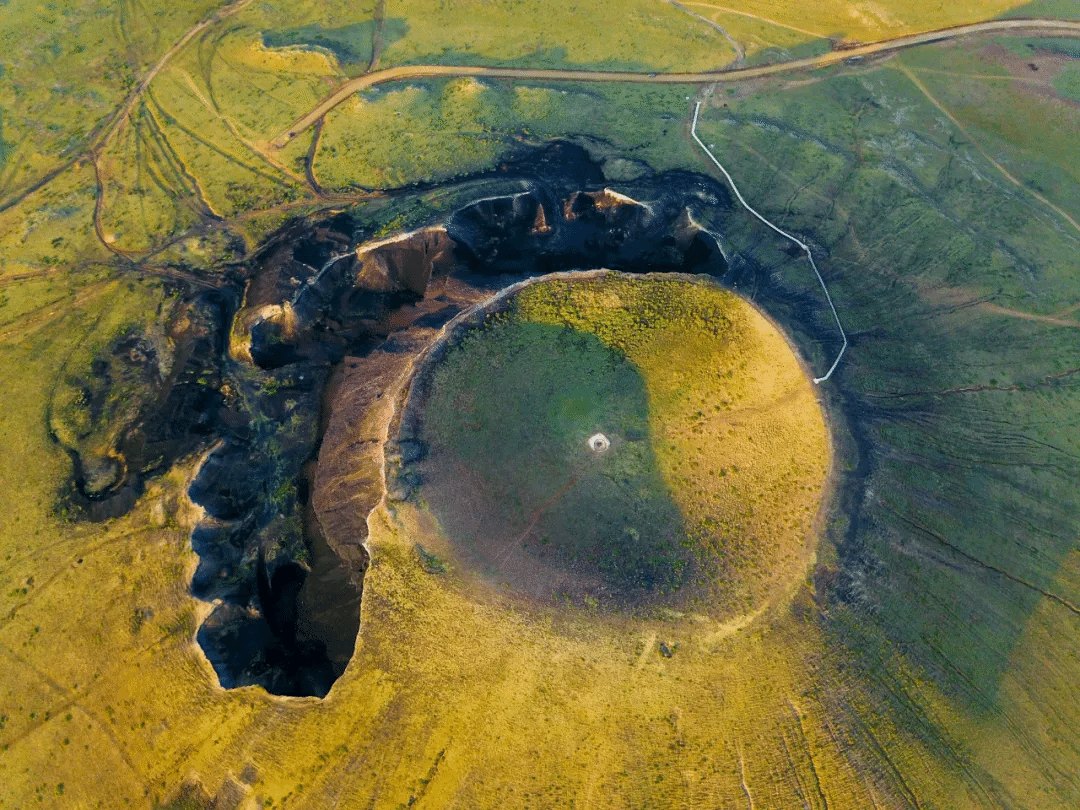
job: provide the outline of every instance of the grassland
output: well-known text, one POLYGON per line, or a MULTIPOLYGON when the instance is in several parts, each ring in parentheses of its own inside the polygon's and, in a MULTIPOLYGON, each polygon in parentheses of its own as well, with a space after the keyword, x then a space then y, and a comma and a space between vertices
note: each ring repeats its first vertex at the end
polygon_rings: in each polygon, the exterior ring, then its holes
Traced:
MULTIPOLYGON (((1076 232, 1061 213, 1078 220, 1074 134, 1080 127, 1070 93, 1036 84, 1043 70, 1020 77, 983 41, 920 49, 889 61, 714 91, 699 130, 759 209, 823 249, 825 275, 854 341, 828 396, 855 489, 843 489, 814 573, 787 611, 746 627, 626 622, 618 634, 598 633, 590 615, 549 623, 504 604, 477 606, 422 564, 413 547, 436 529, 409 506, 376 516, 357 655, 327 702, 276 700, 255 689, 223 692, 191 639, 199 618, 186 586, 194 566, 183 487, 191 462, 154 484, 129 516, 99 526, 68 522, 53 509, 69 464, 46 435, 45 411, 64 369, 94 356, 124 327, 149 322, 167 296, 153 274, 205 272, 239 238, 250 246, 291 213, 366 199, 364 189, 447 177, 495 161, 507 145, 557 135, 576 135, 604 154, 707 172, 682 135, 690 90, 485 84, 463 100, 454 82, 388 89, 332 114, 315 144, 314 181, 306 175, 310 138, 270 155, 263 144, 358 66, 319 48, 265 45, 266 32, 365 25, 376 17, 373 4, 253 3, 195 33, 139 91, 139 83, 182 36, 220 7, 206 4, 43 7, 13 0, 3 13, 0 373, 5 383, 0 489, 3 614, 0 623, 0 803, 16 807, 147 807, 163 801, 192 773, 213 793, 230 779, 249 806, 500 807, 718 805, 841 807, 1071 807, 1080 793, 1076 698, 1080 558, 1077 554, 1076 232), (459 104, 474 117, 444 139, 459 104)), ((736 54, 721 34, 668 4, 542 4, 519 35, 509 3, 386 4, 385 19, 404 20, 409 30, 385 48, 380 64, 467 56, 478 61, 664 67, 726 64, 736 54), (461 55, 453 14, 494 22, 461 55)), ((818 46, 830 35, 861 40, 1005 12, 1005 4, 938 7, 881 2, 886 17, 856 21, 845 4, 738 6, 769 21, 687 4, 755 52, 818 46)), ((806 266, 742 213, 701 210, 730 251, 771 270, 738 277, 738 288, 785 324, 812 362, 828 352, 793 313, 818 307, 770 291, 813 289, 806 266)), ((1075 2, 1047 2, 1011 12, 1076 16, 1075 2)))
POLYGON ((1034 121, 1062 116, 1074 130, 1076 109, 1032 93, 1006 73, 997 51, 935 48, 915 52, 879 69, 790 91, 771 103, 762 96, 724 100, 702 135, 723 151, 728 168, 760 189, 756 197, 785 227, 814 234, 831 258, 830 288, 856 337, 843 384, 859 402, 873 474, 837 545, 848 557, 848 606, 833 613, 835 638, 867 658, 869 668, 889 667, 883 693, 896 707, 924 706, 930 682, 952 703, 946 733, 986 740, 971 749, 974 761, 1012 790, 1010 803, 1053 806, 1074 794, 1075 785, 1039 774, 1039 766, 1019 764, 1028 756, 1063 764, 1074 750, 1042 701, 1013 703, 1039 670, 1058 672, 1058 650, 1075 646, 1075 555, 1060 528, 1072 507, 1063 487, 1074 473, 1078 438, 1068 413, 1077 393, 1068 350, 1077 324, 1067 316, 1076 301, 1071 256, 1077 243, 1074 163, 1035 127, 1018 131, 1016 109, 1031 109, 1034 121), (1028 636, 1052 604, 1059 619, 1037 645, 1028 636), (872 643, 861 618, 873 609, 884 635, 872 643), (917 664, 918 675, 905 675, 890 668, 917 664), (903 665, 888 650, 889 643, 904 651, 903 665), (1016 722, 1009 734, 989 731, 1016 722), (1032 737, 1018 727, 1042 729, 1032 737))
MULTIPOLYGON (((6 209, 30 195, 13 219, 54 218, 57 212, 94 205, 99 249, 139 257, 191 232, 220 229, 219 218, 246 217, 229 228, 250 242, 266 229, 252 231, 254 211, 316 202, 323 191, 351 193, 357 185, 386 186, 439 176, 451 165, 463 171, 490 160, 545 107, 526 97, 510 107, 521 118, 483 122, 479 139, 444 120, 461 98, 399 99, 408 127, 391 139, 384 112, 356 104, 337 124, 365 145, 360 151, 346 143, 320 166, 329 186, 323 190, 305 170, 312 136, 301 139, 280 155, 267 151, 266 141, 321 98, 330 83, 372 67, 421 62, 653 70, 713 70, 764 47, 787 49, 815 45, 830 36, 867 40, 971 20, 1007 7, 988 3, 978 12, 959 8, 945 12, 887 3, 853 7, 840 3, 817 5, 811 25, 772 26, 784 36, 762 39, 758 28, 790 10, 771 5, 724 18, 722 33, 682 7, 658 1, 572 3, 568 0, 532 7, 508 0, 492 3, 306 3, 283 5, 242 0, 227 6, 143 4, 118 11, 97 4, 39 14, 35 3, 7 5, 2 36, 12 47, 0 73, 0 103, 3 107, 0 207, 6 209), (32 192, 48 182, 47 196, 73 198, 65 207, 32 192)), ((45 241, 28 245, 8 239, 3 243, 9 266, 24 269, 49 253, 45 241)), ((76 241, 59 254, 67 262, 83 256, 92 245, 76 241)), ((625 99, 629 104, 649 104, 649 99, 625 99)))

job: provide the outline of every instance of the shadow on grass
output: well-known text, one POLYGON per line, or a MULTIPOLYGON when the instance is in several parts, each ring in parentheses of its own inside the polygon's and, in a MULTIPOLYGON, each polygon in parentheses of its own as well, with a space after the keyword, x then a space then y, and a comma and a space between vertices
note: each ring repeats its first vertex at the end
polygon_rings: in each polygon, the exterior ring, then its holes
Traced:
POLYGON ((678 510, 658 469, 650 438, 650 402, 642 377, 627 358, 592 335, 561 326, 516 321, 494 314, 481 326, 470 331, 427 374, 423 421, 429 456, 423 467, 423 497, 459 555, 485 576, 541 600, 615 604, 673 593, 690 580, 695 568, 678 510), (607 450, 594 451, 587 440, 600 431, 612 442, 607 450))

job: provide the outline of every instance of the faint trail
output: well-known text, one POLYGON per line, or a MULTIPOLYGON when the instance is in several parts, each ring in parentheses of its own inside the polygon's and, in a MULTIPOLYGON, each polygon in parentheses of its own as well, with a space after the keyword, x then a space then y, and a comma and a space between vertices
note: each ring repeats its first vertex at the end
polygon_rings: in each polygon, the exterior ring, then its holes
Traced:
POLYGON ((947 117, 952 124, 966 137, 980 154, 1003 176, 1010 182, 1051 209, 1070 224, 1076 231, 1080 233, 1080 224, 1062 209, 1053 203, 1040 193, 1027 186, 1011 174, 982 147, 944 105, 939 102, 909 68, 901 64, 896 66, 936 108, 947 117))
POLYGON ((320 200, 306 197, 240 213, 235 215, 227 221, 231 224, 242 223, 268 215, 306 208, 314 210, 316 206, 329 202, 335 204, 348 205, 363 201, 384 198, 384 192, 369 190, 364 190, 350 193, 334 192, 326 193, 320 200))
POLYGON ((496 562, 501 564, 507 560, 512 552, 523 544, 525 540, 532 532, 543 515, 559 501, 573 486, 576 482, 576 477, 572 475, 569 480, 550 500, 535 511, 528 527, 513 541, 509 543, 505 551, 497 558, 496 562))
POLYGON ((907 517, 897 510, 881 502, 882 508, 894 515, 904 523, 937 542, 954 553, 978 567, 997 574, 1025 588, 1029 589, 1058 604, 1075 615, 1080 616, 1080 607, 1058 595, 1047 591, 1003 569, 985 562, 966 552, 949 541, 943 536, 907 517))
POLYGON ((146 96, 156 113, 163 121, 165 125, 178 129, 185 135, 223 158, 230 163, 256 175, 261 178, 282 186, 291 188, 292 184, 285 178, 268 172, 256 165, 247 163, 240 157, 230 152, 225 148, 213 141, 209 136, 205 136, 186 126, 164 108, 154 95, 153 91, 148 91, 146 96))
POLYGON ((695 107, 691 128, 691 136, 719 169, 727 180, 734 193, 743 207, 772 230, 796 244, 804 251, 820 283, 843 340, 843 344, 832 365, 824 375, 812 379, 816 385, 828 380, 835 370, 848 346, 848 340, 837 311, 823 278, 815 262, 809 246, 791 234, 779 228, 750 206, 741 194, 732 177, 709 149, 696 134, 696 130, 701 104, 698 100, 695 107))
POLYGON ((745 778, 744 763, 742 750, 740 745, 738 752, 738 759, 740 783, 748 803, 748 810, 755 810, 753 798, 750 790, 745 778))
POLYGON ((787 24, 746 11, 724 6, 700 2, 688 2, 687 5, 709 8, 722 12, 745 17, 770 25, 808 35, 817 38, 825 38, 826 35, 819 32, 812 31, 787 24))
POLYGON ((789 696, 786 701, 791 709, 799 729, 810 766, 810 772, 813 777, 813 787, 817 800, 817 805, 825 810, 829 809, 829 804, 825 794, 810 740, 803 719, 804 713, 801 707, 797 706, 789 696))
POLYGON ((1059 318, 1063 318, 1068 315, 1070 315, 1080 310, 1080 303, 1077 303, 1066 308, 1057 313, 1052 317, 1059 318))
POLYGON ((1041 381, 1026 389, 1015 383, 1009 384, 980 384, 944 389, 920 389, 911 391, 879 392, 864 393, 864 396, 870 399, 894 399, 921 396, 942 396, 972 394, 991 392, 1017 392, 1028 390, 1032 387, 1046 387, 1061 379, 1080 374, 1080 367, 1055 374, 1044 376, 1041 381))
MULTIPOLYGON (((886 747, 879 739, 873 730, 858 712, 853 709, 849 711, 849 716, 863 736, 864 748, 870 749, 877 757, 879 762, 885 765, 895 781, 895 786, 901 793, 908 807, 918 810, 923 810, 923 805, 919 801, 914 791, 905 779, 901 768, 890 755, 886 747)), ((834 736, 834 741, 840 743, 834 736)))
POLYGON ((807 795, 803 779, 799 772, 799 768, 791 749, 788 743, 786 735, 781 734, 779 738, 784 748, 788 769, 792 772, 795 782, 794 789, 804 810, 811 810, 810 806, 807 800, 807 795))
POLYGON ((378 0, 373 15, 372 43, 371 56, 365 72, 369 73, 375 70, 377 64, 381 56, 383 45, 383 32, 385 21, 385 0, 378 0))
POLYGON ((45 277, 70 269, 66 267, 50 267, 42 269, 20 273, 0 275, 0 288, 23 281, 45 277))
POLYGON ((0 213, 17 205, 57 177, 77 164, 81 158, 74 157, 49 171, 44 175, 6 200, 0 203, 0 213))
MULTIPOLYGON (((73 695, 72 691, 58 682, 54 677, 31 662, 16 653, 9 647, 5 644, 0 644, 0 650, 8 655, 13 661, 31 671, 39 681, 43 682, 59 695, 70 700, 72 699, 73 695)), ((43 722, 47 722, 47 719, 43 718, 43 722)))
POLYGON ((1047 84, 1045 80, 1007 74, 1003 75, 968 73, 921 67, 908 69, 916 73, 925 74, 941 75, 964 79, 973 79, 1017 82, 1039 86, 1043 86, 1047 84))
POLYGON ((108 278, 84 286, 74 298, 65 297, 24 314, 18 318, 4 324, 5 331, 0 332, 0 343, 5 343, 14 338, 22 340, 31 332, 69 314, 75 308, 81 306, 107 293, 115 280, 108 278))
MULTIPOLYGON (((166 52, 143 77, 124 103, 103 127, 84 152, 93 166, 96 186, 93 223, 96 236, 104 247, 118 257, 130 260, 140 252, 125 250, 113 244, 113 240, 107 239, 102 225, 105 189, 101 165, 101 153, 114 135, 126 124, 130 123, 132 114, 153 80, 171 59, 198 34, 210 26, 238 12, 250 4, 253 0, 238 0, 197 23, 166 52)), ((71 164, 80 160, 76 157, 71 164)))
POLYGON ((129 252, 114 245, 115 239, 108 238, 105 232, 103 223, 104 211, 105 183, 103 178, 99 159, 92 160, 95 180, 95 198, 93 214, 93 226, 96 238, 107 250, 116 256, 133 263, 129 252))
MULTIPOLYGON (((20 313, 11 318, 0 322, 0 329, 4 329, 13 325, 24 323, 33 323, 37 316, 61 305, 70 303, 74 298, 76 294, 70 287, 57 296, 50 298, 43 303, 20 313)), ((12 333, 0 332, 0 342, 12 333)), ((86 286, 93 286, 92 282, 86 286)))
POLYGON ((308 183, 315 194, 321 197, 325 196, 325 192, 319 183, 314 173, 314 164, 324 126, 324 120, 320 120, 315 126, 312 137, 311 143, 305 158, 305 173, 308 183))
MULTIPOLYGON (((1058 316, 1039 315, 1008 308, 987 302, 978 303, 977 307, 990 313, 1059 326, 1076 328, 1080 327, 1080 321, 1067 320, 1058 316)), ((1076 309, 1075 307, 1063 314, 1070 314, 1076 309)))
POLYGON ((306 179, 294 173, 281 163, 272 157, 262 145, 244 136, 234 121, 222 113, 215 102, 209 98, 199 89, 192 76, 185 71, 179 71, 195 97, 209 113, 218 119, 239 142, 258 158, 298 185, 303 186, 307 185, 306 179))
MULTIPOLYGON (((23 598, 0 617, 0 629, 5 628, 17 617, 20 611, 33 604, 47 592, 64 574, 70 574, 77 559, 86 559, 103 549, 128 540, 143 532, 136 528, 107 538, 91 545, 81 547, 67 554, 63 563, 57 564, 52 572, 40 582, 35 582, 33 588, 23 598)), ((2 573, 8 574, 17 563, 13 561, 2 573)))
POLYGON ((191 172, 167 136, 164 125, 158 119, 151 105, 143 105, 139 116, 148 123, 151 141, 146 146, 156 148, 176 175, 181 189, 173 189, 171 196, 183 198, 185 203, 197 218, 207 218, 221 221, 223 217, 213 206, 197 176, 191 172))
POLYGON ((146 74, 129 96, 127 100, 91 147, 89 151, 95 151, 107 142, 121 124, 128 119, 135 106, 152 81, 171 59, 180 50, 198 34, 208 27, 240 11, 250 4, 253 0, 239 0, 220 9, 188 30, 158 61, 146 74))
POLYGON ((742 64, 745 59, 745 50, 741 44, 736 40, 721 26, 718 23, 695 12, 676 0, 662 0, 665 2, 700 21, 714 29, 724 37, 734 50, 736 54, 736 58, 733 64, 737 67, 742 64))
POLYGON ((188 30, 152 67, 111 117, 97 127, 97 134, 90 137, 85 148, 62 164, 54 168, 10 198, 0 203, 0 213, 18 204, 88 156, 96 162, 97 155, 122 124, 128 120, 136 105, 153 80, 172 58, 200 32, 249 6, 253 0, 239 0, 220 9, 188 30))

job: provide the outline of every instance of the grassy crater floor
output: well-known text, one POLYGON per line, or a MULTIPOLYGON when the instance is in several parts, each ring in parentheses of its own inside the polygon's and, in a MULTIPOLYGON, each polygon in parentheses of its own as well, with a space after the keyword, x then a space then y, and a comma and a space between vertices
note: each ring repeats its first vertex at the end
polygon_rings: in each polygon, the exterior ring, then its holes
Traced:
POLYGON ((447 348, 420 373, 422 428, 427 455, 420 467, 420 498, 442 529, 448 554, 477 580, 539 599, 595 606, 665 605, 726 619, 758 611, 790 590, 811 563, 815 519, 826 487, 831 457, 829 435, 813 386, 782 333, 749 303, 709 281, 669 276, 633 276, 604 272, 538 281, 515 292, 450 335, 447 348), (588 441, 599 432, 611 445, 595 450, 588 441))

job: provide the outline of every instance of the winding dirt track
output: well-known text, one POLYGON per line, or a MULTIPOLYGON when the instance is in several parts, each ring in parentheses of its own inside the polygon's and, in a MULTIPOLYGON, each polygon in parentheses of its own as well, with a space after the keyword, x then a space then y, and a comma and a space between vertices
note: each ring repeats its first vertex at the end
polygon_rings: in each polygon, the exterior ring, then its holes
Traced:
POLYGON ((761 66, 697 73, 650 73, 437 65, 406 65, 368 73, 345 82, 309 112, 299 118, 286 130, 269 142, 272 148, 281 149, 297 136, 319 121, 335 107, 357 92, 379 84, 418 78, 445 77, 477 77, 553 81, 583 81, 661 84, 693 84, 737 81, 823 67, 849 60, 976 34, 1010 33, 1044 37, 1063 36, 1080 37, 1080 20, 1017 18, 968 24, 889 39, 814 56, 761 66))

